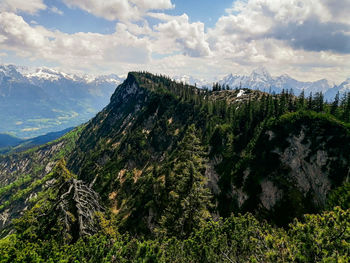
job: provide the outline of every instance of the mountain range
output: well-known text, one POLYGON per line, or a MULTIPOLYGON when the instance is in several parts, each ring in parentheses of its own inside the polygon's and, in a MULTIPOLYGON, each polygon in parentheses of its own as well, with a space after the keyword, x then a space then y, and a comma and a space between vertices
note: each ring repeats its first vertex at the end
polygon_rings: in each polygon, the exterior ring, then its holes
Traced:
POLYGON ((61 137, 65 134, 72 130, 74 128, 68 128, 61 131, 47 133, 47 134, 28 139, 20 139, 16 137, 12 136, 8 134, 0 134, 0 154, 7 154, 17 152, 21 152, 34 147, 53 141, 61 137))
POLYGON ((350 134, 350 97, 338 105, 325 103, 317 97, 309 99, 294 96, 289 93, 271 94, 253 89, 207 90, 174 81, 168 77, 142 72, 130 72, 125 81, 116 88, 108 105, 87 122, 70 131, 60 138, 27 151, 0 156, 0 255, 5 262, 252 262, 333 262, 334 256, 346 260, 348 256, 350 229, 349 192, 350 134))
MULTIPOLYGON (((260 67, 252 71, 250 75, 244 75, 230 74, 217 81, 221 86, 228 86, 232 89, 243 89, 243 88, 263 91, 268 92, 281 93, 283 90, 288 91, 293 90, 294 95, 298 95, 304 90, 305 96, 309 96, 310 93, 323 92, 325 100, 331 102, 339 90, 340 96, 350 91, 350 77, 346 80, 338 85, 336 85, 325 79, 314 81, 304 82, 306 81, 299 81, 286 74, 275 77, 270 74, 267 69, 263 67, 260 67)), ((214 83, 201 79, 197 79, 187 75, 174 77, 175 80, 200 87, 211 87, 214 83)))
POLYGON ((123 79, 115 75, 109 75, 94 77, 86 75, 80 76, 71 74, 67 74, 48 68, 40 68, 32 69, 10 65, 0 65, 0 133, 9 133, 22 138, 34 137, 40 135, 50 132, 62 130, 72 126, 76 126, 88 120, 92 117, 108 103, 110 96, 123 79))
MULTIPOLYGON (((22 138, 30 138, 76 126, 87 121, 107 104, 111 95, 120 82, 124 79, 116 74, 96 76, 69 74, 48 68, 32 68, 10 65, 0 65, 0 133, 7 133, 22 138)), ((269 92, 280 93, 284 90, 292 90, 297 96, 303 89, 307 97, 311 93, 323 92, 325 100, 332 101, 339 90, 341 96, 350 90, 350 78, 339 85, 334 85, 325 79, 313 82, 301 82, 287 75, 273 77, 265 68, 260 67, 248 75, 236 75, 230 74, 219 81, 219 85, 228 86, 232 89, 239 88, 245 88, 269 92)), ((176 76, 173 79, 179 82, 187 83, 201 87, 207 87, 211 88, 212 84, 204 79, 197 79, 188 75, 176 76)))

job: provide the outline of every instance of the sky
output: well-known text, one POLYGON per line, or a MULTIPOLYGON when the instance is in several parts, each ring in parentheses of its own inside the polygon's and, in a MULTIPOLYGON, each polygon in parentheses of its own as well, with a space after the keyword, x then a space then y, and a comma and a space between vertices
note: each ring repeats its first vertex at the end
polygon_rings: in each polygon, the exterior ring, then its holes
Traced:
POLYGON ((34 0, 0 0, 0 63, 36 67, 46 66, 73 73, 104 74, 114 73, 123 76, 129 71, 142 70, 174 76, 190 75, 196 78, 210 80, 218 79, 230 73, 237 74, 247 74, 254 69, 263 66, 273 75, 287 74, 299 80, 312 81, 325 78, 338 84, 350 77, 350 0, 203 0, 34 0))

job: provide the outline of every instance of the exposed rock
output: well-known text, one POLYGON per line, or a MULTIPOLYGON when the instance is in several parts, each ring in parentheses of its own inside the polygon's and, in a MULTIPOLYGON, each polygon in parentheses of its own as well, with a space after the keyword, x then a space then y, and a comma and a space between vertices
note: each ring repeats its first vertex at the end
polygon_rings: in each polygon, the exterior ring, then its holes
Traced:
POLYGON ((0 222, 2 227, 4 227, 7 223, 8 219, 9 221, 10 215, 10 209, 8 209, 4 210, 1 214, 0 212, 0 222))
POLYGON ((210 190, 216 195, 220 194, 220 187, 218 186, 219 176, 215 170, 215 162, 211 161, 207 163, 205 172, 205 176, 207 179, 207 183, 210 190))
POLYGON ((310 146, 312 142, 308 139, 305 144, 305 133, 303 128, 298 136, 290 136, 287 140, 291 145, 285 149, 283 153, 278 150, 274 151, 279 154, 282 162, 291 167, 291 177, 296 181, 297 185, 305 195, 311 190, 315 193, 315 202, 319 205, 324 205, 327 194, 331 188, 331 183, 328 178, 329 170, 322 169, 329 159, 326 151, 322 150, 318 150, 315 154, 310 156, 311 152, 310 146))
POLYGON ((281 199, 282 195, 282 191, 276 187, 273 183, 273 182, 266 180, 264 180, 261 184, 262 193, 260 195, 260 199, 263 206, 268 210, 269 210, 281 199))
POLYGON ((232 197, 236 197, 235 198, 237 201, 238 207, 241 208, 244 203, 248 198, 248 196, 241 188, 237 188, 237 187, 233 185, 232 188, 232 197))

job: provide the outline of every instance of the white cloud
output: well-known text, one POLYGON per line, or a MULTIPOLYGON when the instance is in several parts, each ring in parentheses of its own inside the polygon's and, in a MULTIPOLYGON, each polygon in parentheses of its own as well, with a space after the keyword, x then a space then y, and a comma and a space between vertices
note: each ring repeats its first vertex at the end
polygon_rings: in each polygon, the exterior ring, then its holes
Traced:
POLYGON ((0 5, 0 11, 21 12, 29 13, 30 14, 34 14, 41 10, 45 10, 46 9, 46 5, 44 4, 43 0, 1 0, 0 5))
POLYGON ((324 73, 323 77, 334 78, 336 74, 338 81, 350 73, 350 20, 344 20, 344 16, 338 16, 345 13, 343 9, 347 9, 347 14, 350 10, 350 5, 331 0, 289 0, 239 0, 234 2, 232 8, 228 9, 226 14, 218 20, 215 27, 208 30, 208 40, 210 48, 216 58, 221 58, 221 61, 229 60, 233 63, 238 63, 240 68, 253 68, 263 64, 277 73, 289 73, 300 76, 304 79, 313 79, 321 77, 320 72, 324 73))
POLYGON ((104 18, 111 21, 116 20, 124 21, 129 20, 135 21, 140 20, 145 13, 149 10, 169 9, 174 7, 170 0, 93 0, 95 1, 87 0, 63 0, 70 8, 77 7, 96 16, 104 18))
POLYGON ((48 40, 45 35, 48 31, 41 27, 32 27, 25 22, 22 17, 12 13, 4 12, 0 14, 0 45, 4 48, 10 49, 14 49, 18 50, 22 54, 28 51, 35 49, 40 48, 48 44, 48 40))
POLYGON ((297 49, 302 49, 312 51, 331 51, 339 53, 350 53, 350 20, 338 19, 338 15, 342 13, 337 6, 350 9, 350 5, 340 4, 332 0, 292 0, 288 1, 284 0, 253 0, 245 1, 239 0, 233 4, 232 8, 228 10, 228 15, 221 17, 218 22, 215 33, 219 33, 234 36, 242 40, 248 41, 269 38, 281 40, 287 44, 297 49))
MULTIPOLYGON (((287 73, 303 80, 311 80, 326 78, 339 82, 350 76, 350 22, 347 18, 350 8, 348 1, 322 0, 239 0, 219 19, 214 27, 206 29, 202 22, 191 22, 188 15, 173 16, 158 10, 173 8, 172 0, 111 0, 99 1, 77 0, 63 0, 69 7, 82 9, 94 15, 116 22, 115 32, 110 34, 86 33, 67 34, 56 30, 50 30, 38 25, 25 22, 22 17, 10 12, 0 13, 0 50, 12 50, 16 55, 30 59, 59 63, 64 70, 83 70, 95 73, 104 71, 123 74, 131 70, 145 70, 172 75, 190 74, 198 78, 209 78, 229 73, 243 73, 262 65, 266 66, 273 74, 287 73)), ((5 10, 20 11, 14 8, 5 10)), ((54 12, 51 7, 50 12, 54 12)))
POLYGON ((140 8, 144 10, 151 10, 170 9, 175 8, 175 5, 171 3, 171 0, 130 0, 130 2, 136 5, 140 8))
POLYGON ((96 64, 121 63, 147 63, 150 58, 150 44, 146 38, 139 38, 122 28, 118 28, 114 34, 106 35, 94 33, 82 33, 68 34, 58 31, 51 31, 39 26, 32 26, 26 23, 21 16, 11 13, 0 13, 0 48, 6 50, 11 50, 15 51, 17 55, 29 58, 42 59, 58 62, 63 65, 70 68, 93 68, 96 64))
POLYGON ((168 47, 166 49, 168 52, 174 50, 171 47, 177 46, 179 51, 180 50, 186 55, 193 57, 199 57, 206 56, 210 55, 209 45, 206 40, 206 35, 204 29, 204 24, 200 22, 190 23, 187 15, 183 14, 182 16, 172 17, 166 15, 158 14, 148 14, 154 17, 159 18, 166 21, 165 23, 160 23, 154 27, 158 37, 158 46, 168 47))
POLYGON ((63 15, 64 14, 63 11, 59 10, 57 7, 53 6, 48 9, 53 13, 60 15, 63 15))

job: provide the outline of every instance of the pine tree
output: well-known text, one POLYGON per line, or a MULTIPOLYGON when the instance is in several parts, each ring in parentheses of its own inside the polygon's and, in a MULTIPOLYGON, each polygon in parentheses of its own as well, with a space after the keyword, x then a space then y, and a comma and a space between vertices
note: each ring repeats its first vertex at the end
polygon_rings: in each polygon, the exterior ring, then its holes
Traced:
POLYGON ((343 116, 343 120, 346 122, 350 122, 350 92, 345 95, 344 96, 344 105, 343 116))
POLYGON ((331 108, 330 113, 335 116, 337 115, 337 112, 339 104, 339 95, 340 97, 339 91, 338 91, 331 106, 331 108))
POLYGON ((313 99, 312 92, 310 92, 310 94, 308 98, 307 109, 309 110, 313 110, 313 99))
POLYGON ((313 100, 314 110, 318 112, 322 112, 323 110, 324 101, 324 97, 322 93, 323 92, 316 92, 314 97, 313 100))
POLYGON ((208 209, 210 206, 210 192, 206 185, 206 181, 204 175, 205 170, 204 159, 205 155, 199 139, 195 136, 195 126, 191 125, 188 129, 183 139, 178 146, 178 149, 170 157, 168 173, 166 175, 166 185, 168 193, 168 203, 165 208, 165 212, 160 221, 160 227, 157 232, 167 235, 174 235, 180 237, 186 237, 205 220, 210 216, 208 209))
POLYGON ((297 105, 298 109, 304 109, 305 107, 305 93, 303 89, 298 98, 298 101, 297 105))

